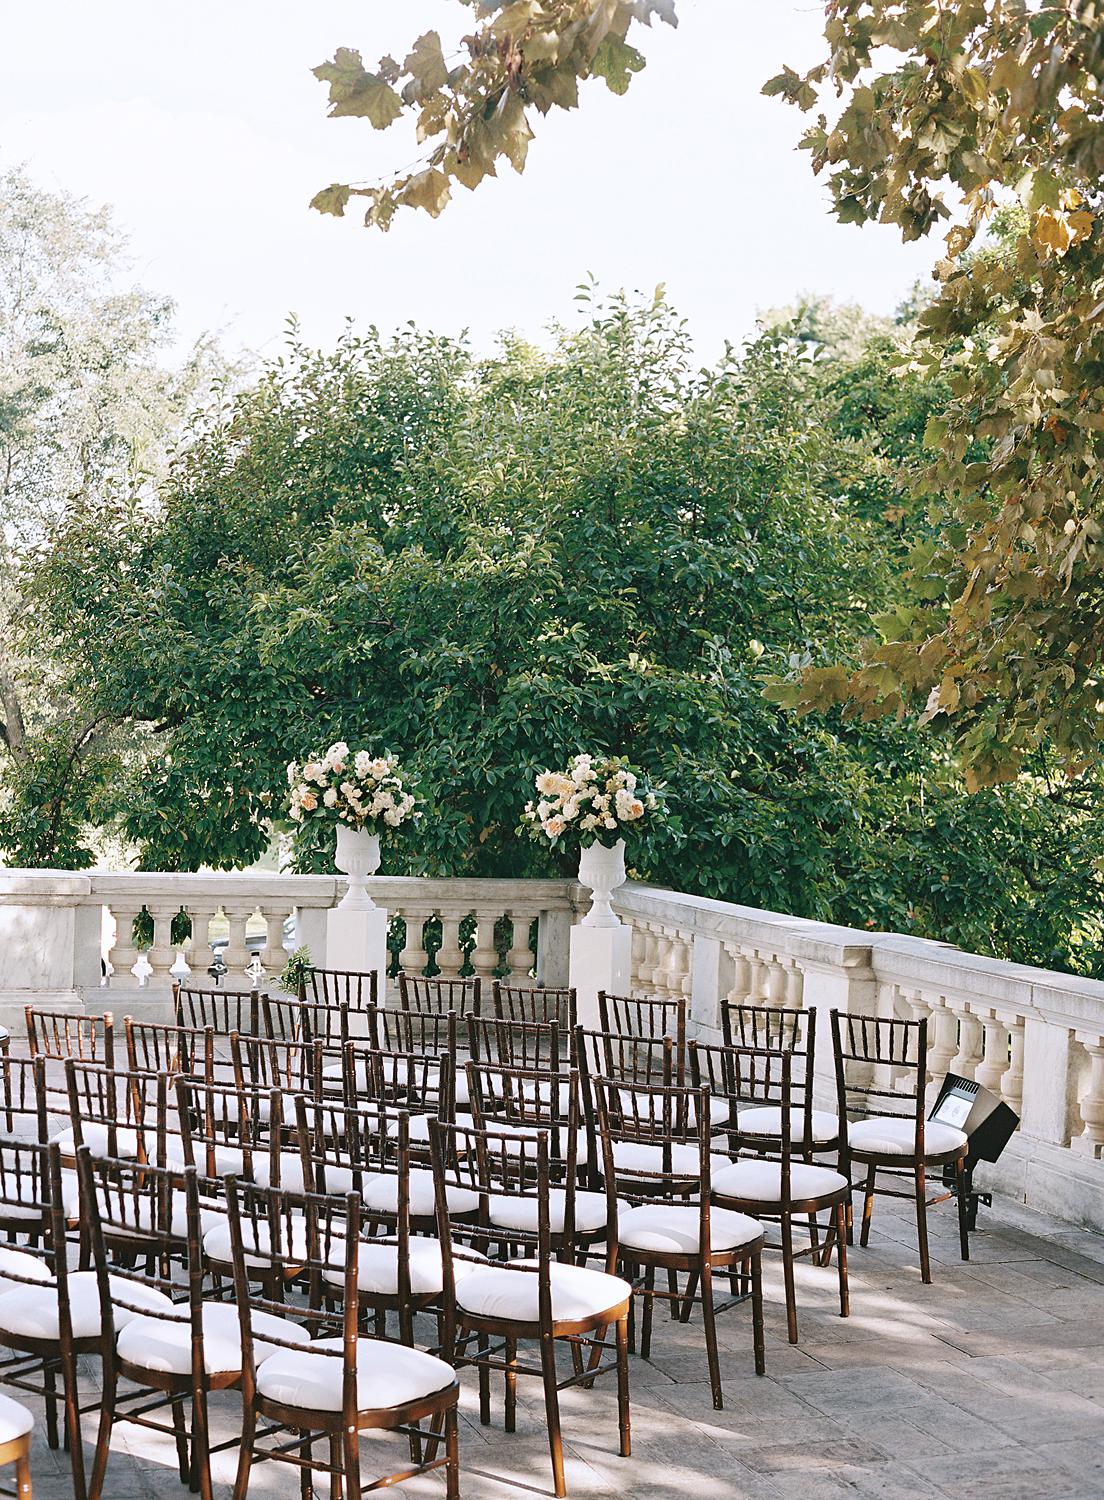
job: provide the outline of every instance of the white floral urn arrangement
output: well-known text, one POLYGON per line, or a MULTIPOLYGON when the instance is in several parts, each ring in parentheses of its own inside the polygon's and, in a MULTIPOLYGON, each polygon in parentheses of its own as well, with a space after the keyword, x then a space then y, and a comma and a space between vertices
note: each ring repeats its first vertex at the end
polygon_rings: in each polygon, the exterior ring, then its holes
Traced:
POLYGON ((534 779, 537 796, 526 804, 519 831, 557 850, 579 850, 579 882, 591 890, 593 901, 581 925, 593 927, 618 927, 622 925, 612 908, 612 895, 626 880, 626 840, 632 841, 663 814, 663 788, 649 783, 647 777, 621 757, 597 757, 581 752, 561 771, 544 770, 534 779))
POLYGON ((309 821, 332 823, 336 830, 335 866, 348 880, 348 888, 338 909, 370 910, 376 907, 366 888, 366 879, 378 870, 381 860, 381 836, 404 827, 421 817, 420 804, 397 760, 391 753, 379 754, 367 749, 352 749, 345 741, 334 742, 325 752, 288 764, 289 815, 300 827, 309 821))

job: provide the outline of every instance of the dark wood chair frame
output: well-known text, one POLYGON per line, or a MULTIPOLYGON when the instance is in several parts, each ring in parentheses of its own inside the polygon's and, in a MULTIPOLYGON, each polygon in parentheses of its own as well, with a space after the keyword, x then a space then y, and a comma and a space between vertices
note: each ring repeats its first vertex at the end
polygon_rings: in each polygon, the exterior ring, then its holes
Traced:
POLYGON ((688 1047, 691 1075, 696 1085, 708 1079, 707 1096, 726 1075, 731 1077, 735 1097, 751 1105, 779 1107, 781 1131, 765 1151, 762 1137, 754 1137, 755 1149, 739 1153, 751 1159, 769 1159, 779 1164, 779 1200, 743 1197, 712 1187, 713 1203, 779 1225, 779 1243, 766 1242, 765 1249, 781 1251, 789 1343, 798 1343, 798 1324, 794 1267, 796 1260, 807 1257, 826 1267, 835 1243, 841 1317, 849 1317, 850 1309, 846 1245, 838 1236, 845 1230, 850 1185, 808 1197, 795 1197, 792 1188, 793 1161, 808 1162, 806 1145, 795 1151, 792 1140, 791 1121, 794 1113, 805 1113, 812 1085, 802 1065, 800 1079, 793 1079, 793 1056, 786 1050, 699 1043, 692 1039, 688 1047), (806 1218, 809 1245, 795 1248, 793 1236, 795 1218, 806 1218), (828 1212, 830 1222, 823 1253, 820 1248, 818 1214, 828 1212))
POLYGON ((261 1000, 261 1034, 270 1040, 306 1042, 319 1041, 327 1046, 340 1047, 352 1036, 350 1024, 350 1008, 345 1002, 317 1003, 308 999, 275 997, 265 994, 261 1000))
POLYGON ((518 1374, 542 1378, 555 1496, 566 1495, 558 1392, 577 1385, 588 1388, 599 1374, 617 1370, 620 1456, 631 1454, 628 1348, 628 1321, 632 1295, 595 1318, 555 1321, 552 1316, 551 1271, 553 1260, 549 1205, 549 1139, 547 1131, 532 1135, 490 1133, 465 1126, 432 1124, 430 1130, 437 1203, 438 1235, 442 1245, 445 1276, 444 1358, 456 1366, 473 1365, 478 1371, 481 1424, 490 1425, 490 1374, 502 1371, 505 1381, 505 1431, 516 1430, 516 1386, 518 1374), (487 1200, 496 1192, 536 1197, 537 1233, 510 1229, 511 1240, 524 1246, 534 1259, 513 1273, 538 1277, 538 1319, 533 1322, 475 1315, 460 1308, 456 1300, 454 1257, 468 1247, 481 1254, 488 1244, 487 1200), (449 1213, 447 1191, 452 1185, 479 1192, 481 1224, 465 1224, 449 1213), (561 1380, 556 1369, 556 1343, 565 1341, 578 1351, 572 1374, 561 1380), (518 1342, 539 1344, 539 1365, 518 1363, 518 1342), (615 1360, 604 1362, 610 1326, 614 1329, 615 1360))
MULTIPOLYGON (((802 1069, 806 1078, 815 1085, 815 1066, 817 1013, 815 1008, 789 1008, 741 1003, 721 1006, 722 1034, 725 1046, 788 1052, 793 1060, 793 1077, 797 1077, 802 1069)), ((813 1155, 839 1155, 839 1135, 820 1141, 812 1141, 813 1090, 809 1088, 803 1092, 803 1131, 798 1145, 810 1147, 805 1159, 811 1159, 813 1155)), ((732 1149, 754 1148, 761 1135, 732 1131, 732 1149)), ((731 1121, 735 1125, 735 1111, 731 1121)))
POLYGON ((165 1169, 93 1156, 85 1146, 79 1151, 77 1165, 97 1281, 101 1314, 102 1402, 89 1488, 90 1500, 103 1496, 113 1425, 124 1422, 174 1437, 181 1482, 196 1490, 204 1500, 212 1500, 210 1454, 238 1447, 236 1437, 211 1447, 207 1397, 211 1391, 234 1388, 240 1381, 240 1372, 206 1373, 204 1352, 203 1303, 204 1262, 201 1246, 198 1177, 194 1167, 165 1169), (190 1368, 187 1374, 157 1371, 121 1358, 117 1349, 116 1308, 124 1308, 138 1315, 189 1326, 190 1368), (159 1312, 136 1300, 131 1286, 160 1290, 176 1304, 173 1312, 159 1312), (187 1229, 182 1241, 175 1227, 174 1199, 184 1198, 187 1229), (154 1416, 169 1409, 171 1425, 154 1416), (176 1271, 176 1261, 183 1261, 183 1284, 176 1271), (120 1379, 137 1388, 120 1390, 120 1379))
POLYGON ((598 1111, 604 1179, 611 1202, 611 1222, 616 1226, 618 1199, 631 1205, 668 1205, 699 1210, 698 1251, 691 1253, 660 1252, 621 1244, 612 1234, 609 1255, 617 1260, 643 1304, 640 1339, 640 1356, 650 1358, 653 1307, 656 1299, 669 1301, 682 1323, 688 1322, 695 1302, 701 1305, 713 1409, 724 1409, 716 1321, 718 1314, 746 1301, 751 1301, 754 1365, 757 1376, 766 1373, 762 1285, 762 1255, 766 1233, 735 1248, 711 1249, 711 1137, 708 1088, 627 1083, 596 1076, 592 1080, 598 1111), (614 1142, 632 1142, 660 1148, 659 1171, 619 1170, 614 1161, 614 1142), (673 1165, 673 1146, 698 1147, 696 1170, 690 1173, 673 1165), (713 1277, 718 1273, 728 1278, 732 1296, 720 1306, 716 1305, 713 1277), (685 1292, 671 1286, 671 1273, 688 1277, 685 1292), (656 1271, 667 1273, 668 1290, 656 1289, 656 1271))
MULTIPOLYGON (((75 1500, 86 1500, 87 1493, 80 1423, 82 1411, 99 1410, 98 1396, 84 1408, 80 1407, 77 1379, 77 1357, 98 1353, 100 1336, 78 1339, 73 1336, 68 1289, 68 1240, 62 1189, 62 1159, 58 1146, 25 1141, 6 1141, 0 1154, 0 1208, 31 1209, 28 1217, 38 1228, 19 1249, 46 1261, 57 1289, 59 1317, 58 1339, 47 1339, 0 1332, 0 1346, 12 1352, 0 1365, 0 1383, 45 1400, 47 1445, 56 1450, 60 1444, 58 1417, 60 1375, 64 1446, 69 1453, 75 1500)), ((44 1284, 5 1268, 5 1281, 41 1291, 44 1284)))
MULTIPOLYGON (((954 1198, 957 1206, 961 1260, 969 1261, 969 1186, 966 1169, 968 1144, 955 1151, 933 1154, 926 1151, 927 1019, 908 1020, 851 1015, 833 1010, 831 1015, 838 1107, 843 1132, 840 1147, 840 1170, 851 1180, 854 1167, 865 1168, 863 1179, 851 1185, 865 1194, 859 1245, 867 1247, 875 1195, 911 1199, 914 1204, 922 1284, 932 1283, 926 1210, 954 1198), (908 1119, 914 1128, 914 1150, 910 1153, 881 1153, 852 1148, 846 1123, 857 1112, 864 1118, 908 1119), (927 1169, 951 1165, 955 1181, 954 1189, 927 1197, 927 1169), (911 1179, 911 1186, 903 1190, 877 1185, 879 1172, 893 1179, 911 1179)), ((852 1234, 849 1203, 848 1236, 852 1234)))
MULTIPOLYGON (((45 1059, 41 1056, 22 1057, 4 1053, 0 1058, 0 1119, 7 1134, 22 1139, 27 1139, 23 1126, 33 1124, 33 1139, 45 1145, 49 1139, 48 1102, 45 1059)), ((5 1221, 10 1226, 10 1219, 5 1221)))
POLYGON ((299 996, 301 1001, 325 1008, 345 1004, 350 1014, 362 1011, 368 1006, 379 1004, 379 984, 377 971, 343 970, 311 967, 300 981, 299 996))
MULTIPOLYGON (((303 1496, 310 1500, 314 1475, 329 1476, 332 1493, 356 1500, 364 1493, 441 1469, 445 1471, 447 1500, 460 1500, 457 1416, 458 1380, 418 1401, 387 1409, 360 1409, 357 1400, 357 1355, 359 1334, 358 1233, 362 1212, 359 1196, 290 1195, 278 1189, 263 1189, 229 1176, 225 1186, 234 1249, 235 1291, 241 1324, 243 1425, 234 1500, 246 1500, 252 1465, 266 1461, 284 1462, 299 1469, 303 1496), (342 1408, 335 1412, 278 1404, 258 1393, 251 1312, 255 1310, 298 1318, 316 1337, 337 1334, 342 1347, 329 1355, 342 1360, 342 1408), (308 1304, 287 1304, 277 1279, 275 1297, 261 1299, 252 1288, 243 1263, 247 1246, 257 1243, 264 1224, 274 1257, 281 1258, 291 1236, 290 1216, 300 1212, 307 1218, 309 1255, 303 1271, 313 1290, 308 1304), (406 1435, 412 1447, 412 1464, 363 1486, 361 1480, 360 1433, 369 1430, 385 1430, 406 1435), (320 1307, 317 1292, 327 1273, 343 1263, 335 1258, 338 1244, 344 1249, 340 1308, 320 1307), (313 1457, 313 1442, 318 1436, 328 1438, 329 1461, 313 1457), (424 1455, 420 1446, 425 1435, 417 1424, 428 1418, 434 1435, 424 1455), (287 1431, 297 1436, 260 1448, 257 1440, 275 1438, 287 1431), (445 1456, 436 1456, 442 1424, 445 1456), (267 1425, 258 1433, 258 1418, 267 1425)), ((273 1348, 301 1349, 265 1331, 265 1343, 273 1348)))
POLYGON ((188 986, 173 982, 174 1019, 176 1024, 195 1031, 211 1029, 216 1038, 228 1037, 233 1032, 242 1032, 252 1035, 258 1034, 261 1026, 261 993, 258 989, 242 990, 188 986))
POLYGON ((602 1031, 616 1035, 652 1039, 670 1037, 674 1043, 677 1061, 680 1065, 685 1053, 687 1026, 688 1003, 685 998, 656 998, 614 995, 599 989, 597 999, 602 1031))
POLYGON ((67 1112, 68 1094, 64 1074, 64 1062, 70 1058, 111 1068, 116 1066, 116 1048, 114 1032, 114 1015, 110 1012, 90 1015, 42 1010, 27 1005, 25 1012, 28 1045, 30 1056, 44 1059, 46 1089, 50 1113, 67 1112))
POLYGON ((563 987, 515 984, 495 978, 492 983, 492 1005, 494 1016, 501 1020, 525 1023, 557 1023, 563 1036, 571 1036, 578 1022, 577 1008, 577 995, 575 987, 563 987))

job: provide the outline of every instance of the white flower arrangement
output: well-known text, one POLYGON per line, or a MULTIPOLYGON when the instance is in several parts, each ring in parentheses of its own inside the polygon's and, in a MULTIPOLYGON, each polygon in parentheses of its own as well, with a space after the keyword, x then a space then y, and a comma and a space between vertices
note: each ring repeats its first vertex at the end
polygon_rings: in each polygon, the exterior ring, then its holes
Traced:
POLYGON ((363 749, 354 751, 342 740, 330 746, 323 754, 288 764, 289 811, 292 821, 301 824, 310 819, 323 819, 358 829, 395 829, 419 817, 418 799, 407 783, 396 759, 389 754, 377 755, 363 749))
POLYGON ((558 848, 577 845, 583 848, 597 842, 608 848, 637 831, 662 810, 662 787, 649 785, 642 772, 632 769, 624 758, 576 755, 564 771, 542 771, 535 779, 536 798, 526 804, 518 831, 558 848))

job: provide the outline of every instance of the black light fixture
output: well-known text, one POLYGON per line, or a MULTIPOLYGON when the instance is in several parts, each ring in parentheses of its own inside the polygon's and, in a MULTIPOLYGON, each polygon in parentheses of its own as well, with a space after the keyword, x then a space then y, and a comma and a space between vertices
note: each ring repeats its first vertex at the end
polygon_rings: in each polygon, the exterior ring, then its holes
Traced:
MULTIPOLYGON (((928 1119, 965 1132, 968 1138, 966 1169, 969 1229, 975 1229, 979 1203, 992 1204, 992 1194, 974 1191, 972 1175, 978 1161, 996 1162, 1019 1124, 1019 1116, 996 1095, 975 1081, 950 1073, 943 1080, 928 1119)), ((943 1174, 945 1185, 954 1186, 954 1163, 944 1166, 943 1174)))

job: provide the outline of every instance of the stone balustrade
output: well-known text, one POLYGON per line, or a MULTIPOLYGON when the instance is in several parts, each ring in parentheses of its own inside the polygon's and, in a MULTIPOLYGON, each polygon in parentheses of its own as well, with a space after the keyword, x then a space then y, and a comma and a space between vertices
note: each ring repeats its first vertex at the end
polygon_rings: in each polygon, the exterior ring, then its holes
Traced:
MULTIPOLYGON (((1021 1117, 1021 1128, 997 1164, 979 1169, 978 1180, 1069 1220, 1104 1227, 1104 984, 967 954, 943 943, 843 927, 631 883, 615 894, 614 909, 632 927, 632 973, 635 992, 688 1000, 692 1034, 717 1038, 722 1006, 742 1002, 818 1009, 817 1093, 826 1104, 835 1098, 827 1011, 928 1019, 932 1087, 950 1069, 998 1092, 1021 1117)), ((214 943, 221 954, 225 985, 274 984, 291 946, 306 945, 316 963, 325 963, 326 914, 344 890, 341 878, 253 872, 182 874, 0 870, 0 1022, 20 1025, 22 1006, 110 1008, 119 1013, 162 1014, 171 976, 191 974, 207 984, 214 943)), ((587 907, 586 893, 571 880, 421 879, 383 876, 368 881, 371 894, 392 915, 393 970, 534 976, 548 985, 568 982, 569 929, 587 907)))

